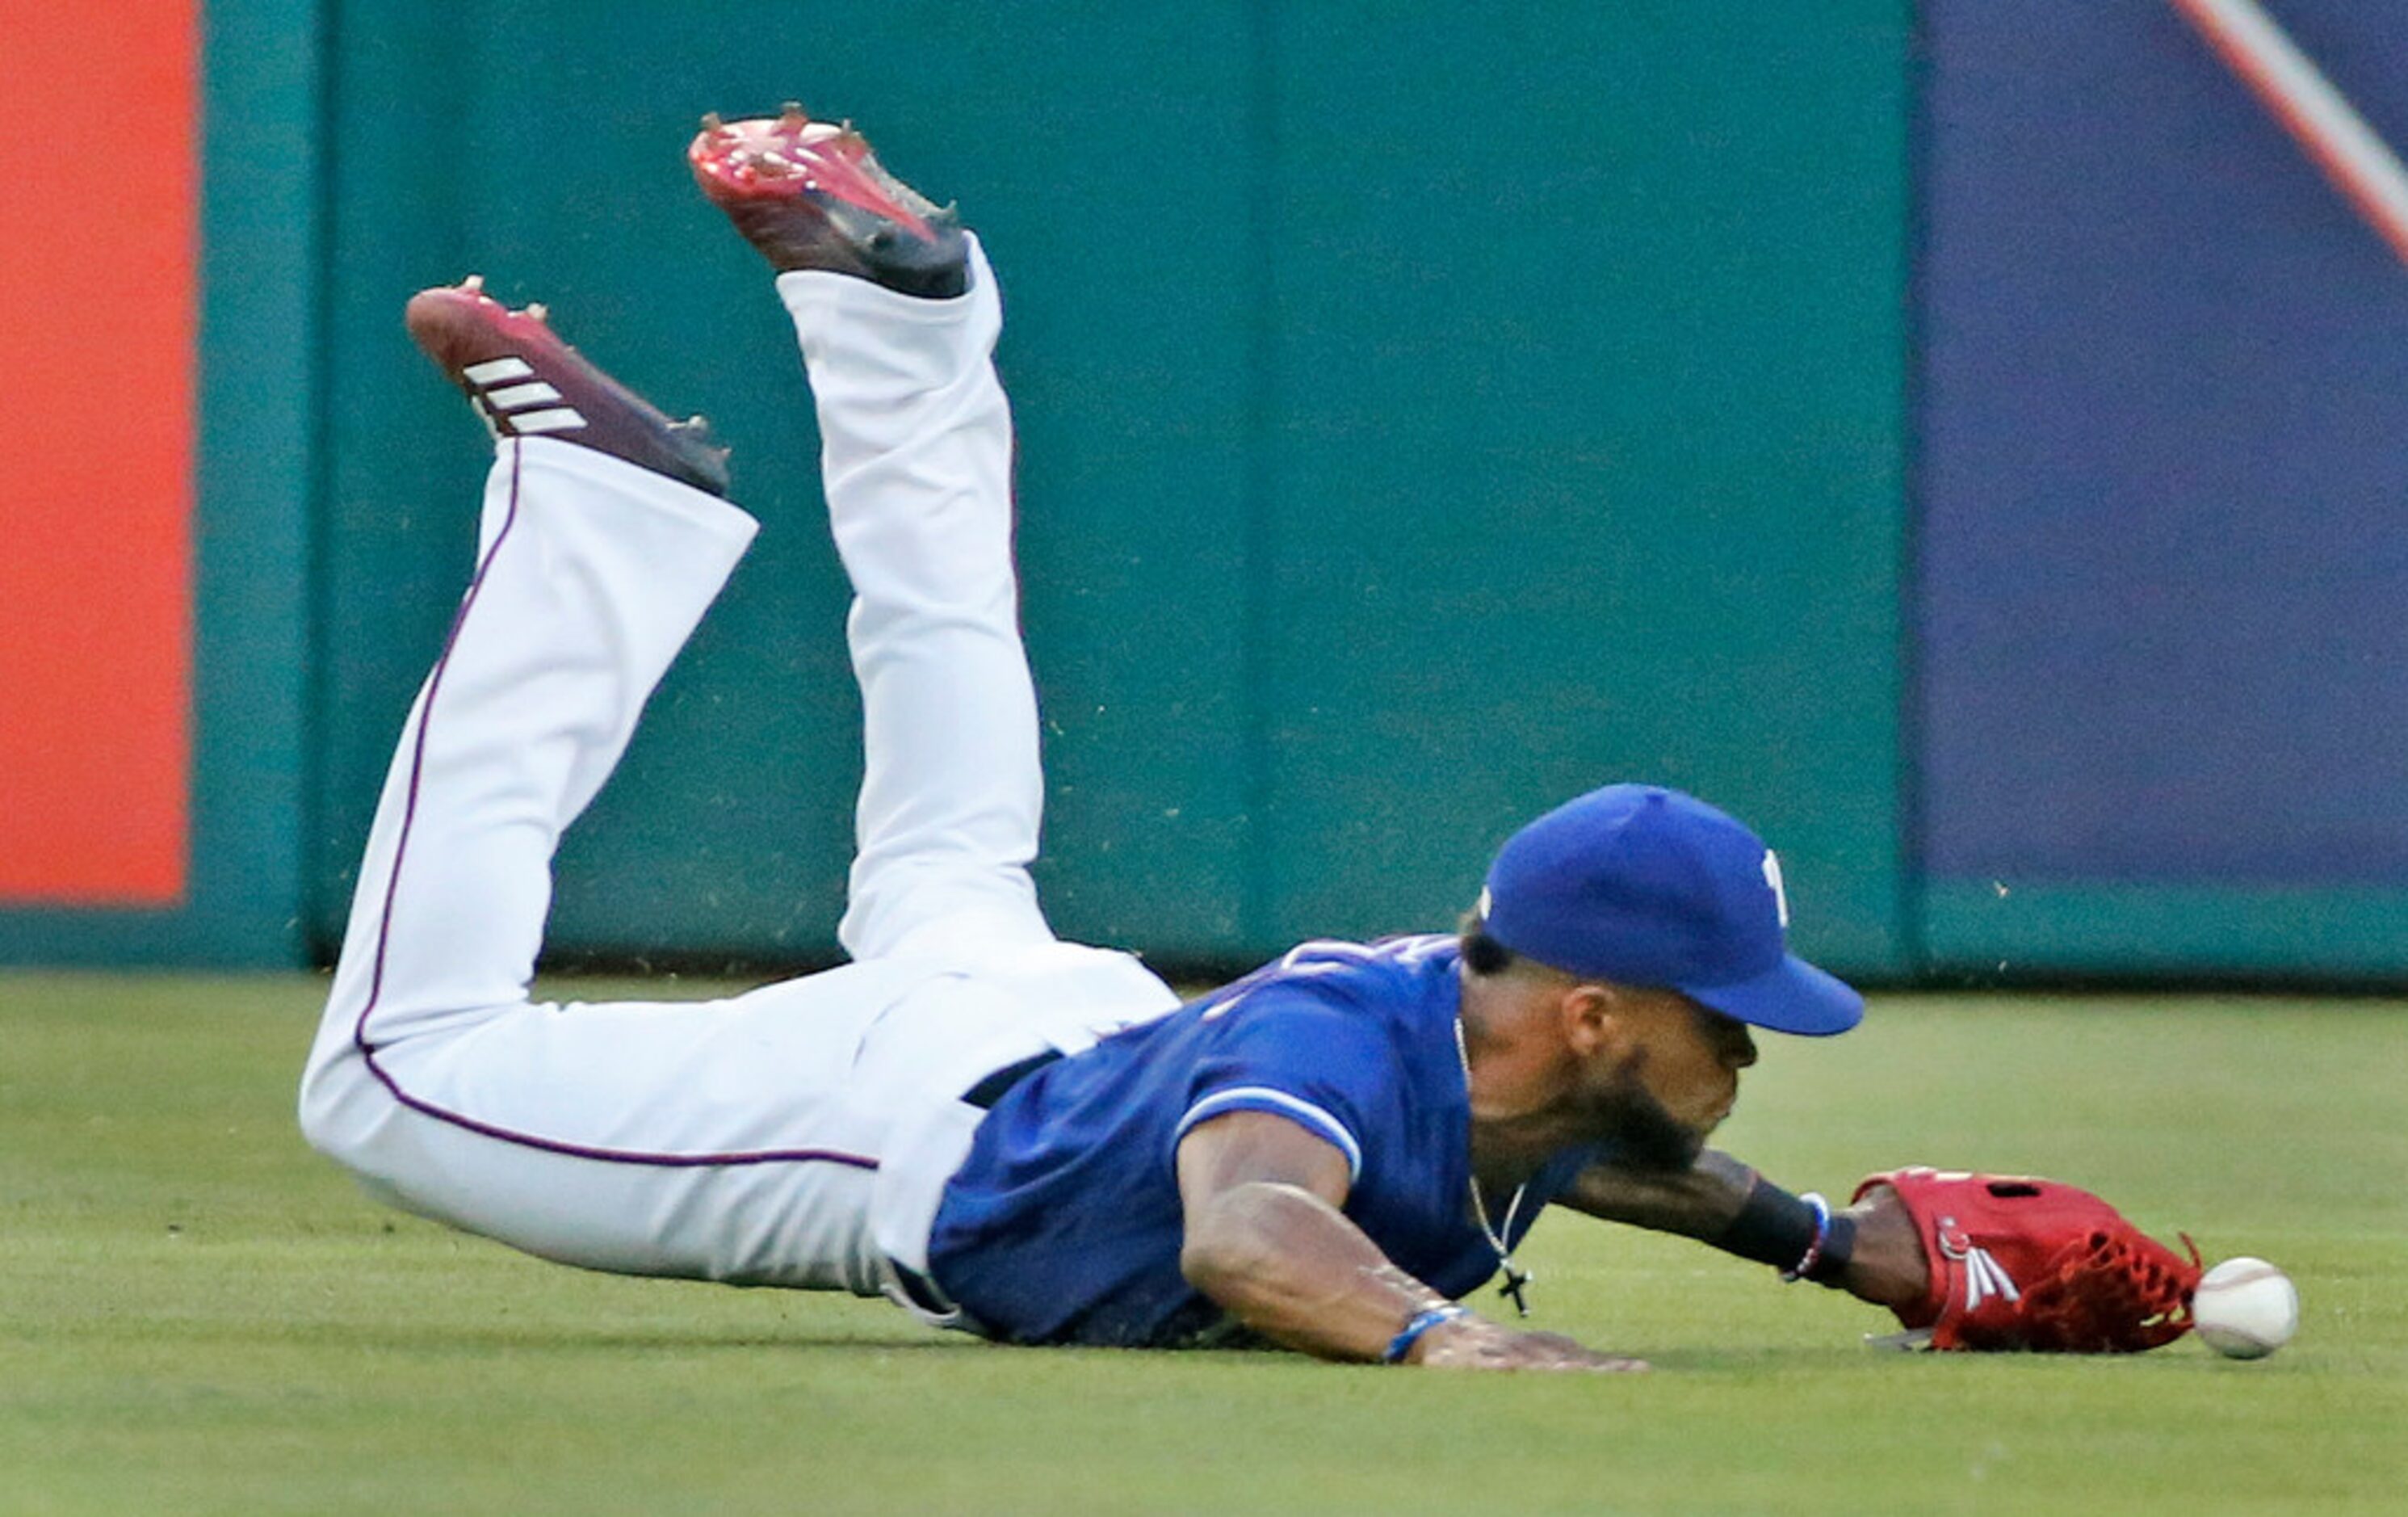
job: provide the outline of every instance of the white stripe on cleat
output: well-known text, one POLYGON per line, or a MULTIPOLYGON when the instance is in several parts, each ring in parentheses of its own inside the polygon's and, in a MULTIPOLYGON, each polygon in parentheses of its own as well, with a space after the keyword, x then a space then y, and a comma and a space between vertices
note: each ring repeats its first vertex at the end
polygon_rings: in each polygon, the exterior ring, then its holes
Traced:
POLYGON ((575 409, 564 406, 504 418, 511 430, 520 434, 539 434, 582 428, 587 425, 585 418, 575 409))
POLYGON ((497 410, 508 411, 562 399, 560 392, 547 383, 538 380, 488 391, 485 398, 497 410))
POLYGON ((463 378, 482 388, 507 381, 523 380, 531 377, 535 371, 525 361, 513 354, 467 366, 462 369, 463 378))

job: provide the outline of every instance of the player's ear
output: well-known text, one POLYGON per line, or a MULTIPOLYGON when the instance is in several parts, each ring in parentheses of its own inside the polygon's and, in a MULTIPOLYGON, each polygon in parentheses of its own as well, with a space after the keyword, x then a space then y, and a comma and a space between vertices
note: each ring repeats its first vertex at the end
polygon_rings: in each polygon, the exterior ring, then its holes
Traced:
POLYGON ((1578 981, 1566 987, 1557 1005, 1562 1033, 1570 1051, 1584 1061, 1624 1036, 1618 1019, 1619 999, 1612 985, 1598 981, 1578 981))

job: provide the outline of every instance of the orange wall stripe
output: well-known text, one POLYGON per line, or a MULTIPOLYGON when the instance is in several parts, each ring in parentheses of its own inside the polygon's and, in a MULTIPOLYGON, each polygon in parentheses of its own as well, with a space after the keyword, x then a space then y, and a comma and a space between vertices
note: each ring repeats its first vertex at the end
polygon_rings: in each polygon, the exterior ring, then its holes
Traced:
POLYGON ((0 903, 163 906, 183 898, 189 858, 198 170, 198 0, 123 0, 115 5, 15 7, 0 59, 0 340, 6 402, 0 412, 0 903))

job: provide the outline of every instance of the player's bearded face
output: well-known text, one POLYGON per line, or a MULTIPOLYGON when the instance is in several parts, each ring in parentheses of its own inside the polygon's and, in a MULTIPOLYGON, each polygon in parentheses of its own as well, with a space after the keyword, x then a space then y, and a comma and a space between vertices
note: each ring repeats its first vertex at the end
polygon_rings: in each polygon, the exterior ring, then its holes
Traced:
POLYGON ((1640 1074, 1647 1060, 1643 1047, 1627 1054, 1592 1091, 1590 1103, 1595 1133, 1615 1149, 1615 1162, 1637 1167, 1672 1171, 1687 1169, 1696 1162, 1712 1124, 1701 1130, 1683 1122, 1646 1086, 1640 1074))
POLYGON ((1756 1048, 1744 1027, 1670 990, 1621 989, 1616 991, 1613 1016, 1623 1035, 1595 1053, 1584 1093, 1588 1129, 1599 1138, 1615 1145, 1623 1161, 1636 1165, 1675 1169, 1688 1167, 1736 1101, 1739 1072, 1756 1060, 1756 1048))

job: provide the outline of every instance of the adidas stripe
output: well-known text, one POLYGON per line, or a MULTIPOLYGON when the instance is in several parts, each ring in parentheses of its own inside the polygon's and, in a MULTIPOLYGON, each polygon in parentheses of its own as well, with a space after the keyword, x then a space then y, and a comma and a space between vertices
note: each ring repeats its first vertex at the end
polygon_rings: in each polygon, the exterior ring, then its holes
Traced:
POLYGON ((505 356, 464 367, 462 373, 468 385, 472 402, 497 435, 538 435, 580 429, 588 425, 581 412, 565 403, 557 388, 536 377, 532 367, 517 356, 505 356))

